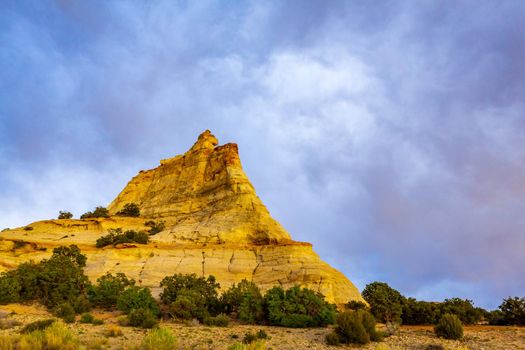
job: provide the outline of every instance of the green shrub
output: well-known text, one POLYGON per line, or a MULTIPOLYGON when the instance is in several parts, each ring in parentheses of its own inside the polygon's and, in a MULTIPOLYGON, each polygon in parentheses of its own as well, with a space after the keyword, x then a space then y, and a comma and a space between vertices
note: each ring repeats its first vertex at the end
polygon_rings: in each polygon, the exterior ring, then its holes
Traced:
POLYGON ((66 323, 71 323, 75 321, 75 311, 72 305, 71 304, 66 302, 56 306, 53 310, 53 314, 58 317, 62 318, 66 323))
POLYGON ((22 229, 26 231, 30 231, 34 230, 34 228, 30 226, 27 226, 22 229))
POLYGON ((12 271, 1 273, 0 278, 0 304, 5 304, 18 302, 20 299, 20 292, 22 287, 16 277, 16 272, 12 271))
POLYGON ((128 287, 135 285, 135 280, 129 278, 123 273, 116 273, 115 277, 112 273, 107 273, 97 279, 97 284, 91 287, 88 293, 89 298, 93 305, 104 308, 109 309, 116 307, 118 296, 128 287))
MULTIPOLYGON (((88 299, 87 295, 82 294, 77 297, 72 303, 72 305, 74 309, 77 314, 85 313, 91 310, 91 304, 88 299)), ((90 286, 88 286, 89 290, 90 286)))
POLYGON ((347 309, 352 310, 369 310, 369 308, 367 304, 361 301, 354 300, 350 300, 345 306, 347 309))
POLYGON ((109 212, 105 207, 99 206, 98 208, 97 206, 93 212, 87 212, 81 215, 80 219, 95 218, 108 218, 109 216, 109 212))
POLYGON ((309 289, 296 286, 285 291, 280 287, 274 287, 267 292, 264 297, 267 310, 268 320, 271 325, 275 325, 289 327, 310 327, 325 326, 334 322, 336 313, 335 306, 325 301, 324 296, 309 289))
POLYGON ((455 340, 463 338, 463 328, 462 324, 460 320, 456 315, 450 314, 443 315, 434 329, 435 332, 438 337, 442 337, 446 339, 453 339, 455 340))
POLYGON ((221 297, 221 302, 226 313, 232 314, 242 321, 249 324, 260 323, 264 321, 264 299, 257 285, 254 282, 243 280, 237 284, 233 284, 221 297))
POLYGON ((123 209, 117 212, 116 214, 117 216, 132 217, 136 217, 140 216, 140 209, 137 204, 133 203, 128 203, 124 205, 123 209))
POLYGON ((43 330, 47 328, 57 320, 53 319, 43 319, 45 320, 40 320, 32 322, 24 326, 20 331, 21 334, 25 334, 30 333, 36 331, 43 330))
POLYGON ((147 336, 143 340, 141 346, 141 350, 170 350, 175 349, 177 343, 176 339, 171 330, 163 327, 159 327, 150 331, 147 336))
POLYGON ((59 211, 58 219, 70 219, 74 216, 73 215, 71 212, 67 211, 59 211))
POLYGON ((370 310, 374 317, 378 320, 385 323, 390 322, 401 323, 402 305, 404 304, 405 298, 396 290, 390 287, 387 283, 379 282, 374 282, 367 285, 362 293, 363 297, 368 303, 370 306, 370 310))
POLYGON ((126 313, 130 313, 134 309, 146 309, 150 311, 156 317, 159 315, 160 311, 156 300, 152 297, 150 289, 146 287, 130 286, 123 291, 120 295, 117 300, 117 308, 122 311, 126 313))
POLYGON ((224 314, 220 314, 216 316, 215 317, 211 316, 204 318, 204 324, 209 326, 226 327, 229 325, 230 320, 228 316, 224 314))
POLYGON ((92 314, 88 313, 83 313, 80 318, 80 323, 85 323, 90 324, 94 322, 94 316, 92 314))
POLYGON ((338 337, 340 343, 349 344, 349 343, 358 344, 366 344, 370 342, 370 336, 367 331, 362 322, 360 311, 356 311, 354 312, 344 312, 339 314, 337 318, 337 325, 334 332, 338 337))
POLYGON ((144 225, 151 228, 148 230, 149 235, 154 235, 164 230, 165 226, 165 225, 164 221, 156 222, 152 220, 148 220, 150 221, 146 221, 144 225))
POLYGON ((177 274, 163 278, 160 284, 163 290, 160 296, 162 302, 170 307, 170 313, 173 317, 177 317, 185 319, 196 318, 202 322, 207 316, 217 314, 220 310, 220 306, 218 296, 218 290, 220 286, 216 281, 214 276, 207 276, 209 278, 199 277, 195 274, 187 275, 177 274))
POLYGON ((441 311, 440 310, 440 303, 422 301, 418 301, 413 298, 407 298, 405 302, 402 307, 402 320, 403 324, 414 325, 435 324, 439 319, 441 311))
POLYGON ((445 314, 454 314, 460 319, 462 323, 467 324, 474 324, 480 321, 483 315, 482 309, 474 307, 472 301, 467 299, 464 300, 459 298, 453 298, 451 299, 447 299, 442 303, 440 305, 439 309, 440 313, 439 317, 445 314))
POLYGON ((108 229, 108 235, 100 237, 96 242, 96 247, 101 248, 110 245, 114 246, 118 244, 131 243, 147 244, 149 241, 149 236, 145 231, 140 231, 128 230, 122 233, 122 229, 118 228, 118 229, 108 229))
POLYGON ((328 345, 337 346, 340 344, 339 337, 335 332, 331 332, 325 336, 325 340, 327 344, 328 345))
POLYGON ((250 332, 246 332, 244 336, 243 341, 244 344, 249 344, 256 341, 258 339, 256 335, 250 332))
POLYGON ((158 324, 158 320, 156 316, 151 309, 147 308, 139 308, 137 309, 133 309, 129 312, 128 317, 130 327, 131 326, 145 328, 152 328, 158 324))
POLYGON ((379 341, 382 339, 382 335, 375 329, 375 320, 372 314, 365 310, 360 309, 355 311, 346 311, 337 315, 337 324, 333 332, 327 335, 325 339, 328 345, 337 345, 341 343, 346 344, 352 343, 359 344, 366 344, 371 341, 379 341))

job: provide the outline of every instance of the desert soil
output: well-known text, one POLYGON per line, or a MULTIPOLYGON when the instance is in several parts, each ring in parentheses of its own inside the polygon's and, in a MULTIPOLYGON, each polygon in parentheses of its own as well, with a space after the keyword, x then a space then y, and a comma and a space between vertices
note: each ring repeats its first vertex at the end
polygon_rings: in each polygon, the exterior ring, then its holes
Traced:
MULTIPOLYGON (((189 322, 185 324, 163 321, 160 326, 170 328, 177 337, 180 349, 226 349, 233 343, 242 341, 245 334, 249 332, 254 333, 262 329, 271 337, 267 342, 267 349, 281 349, 285 350, 306 349, 341 349, 345 348, 374 350, 403 349, 416 350, 425 349, 430 345, 442 344, 446 349, 476 350, 493 349, 509 350, 514 349, 525 349, 525 327, 475 326, 466 326, 464 340, 458 341, 451 341, 438 338, 434 335, 432 326, 402 326, 395 335, 389 336, 381 343, 371 343, 365 346, 349 346, 339 347, 327 346, 324 341, 325 335, 332 330, 327 328, 293 329, 289 328, 232 324, 228 327, 210 327, 202 325, 196 325, 189 322)), ((81 343, 92 349, 130 349, 138 346, 149 330, 118 326, 117 319, 121 314, 117 312, 93 312, 95 317, 104 319, 105 323, 97 326, 82 324, 78 322, 70 325, 71 329, 77 334, 80 339, 81 343), (120 329, 123 334, 119 336, 108 336, 112 329, 120 329)), ((0 329, 0 335, 17 333, 23 325, 37 320, 53 317, 43 307, 36 305, 26 305, 13 304, 0 306, 0 325, 9 325, 14 322, 20 325, 5 329, 0 329)), ((379 324, 380 329, 385 328, 379 324)))

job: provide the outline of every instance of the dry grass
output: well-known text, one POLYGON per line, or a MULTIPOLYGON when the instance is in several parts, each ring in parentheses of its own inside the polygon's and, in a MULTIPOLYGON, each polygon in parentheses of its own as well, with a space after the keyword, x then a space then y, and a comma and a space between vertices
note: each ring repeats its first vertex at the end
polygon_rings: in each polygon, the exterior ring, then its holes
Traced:
MULTIPOLYGON (((344 348, 325 345, 325 335, 330 332, 331 328, 293 329, 275 327, 232 324, 228 327, 209 327, 201 325, 166 322, 161 322, 161 327, 169 331, 178 340, 175 349, 215 349, 219 350, 238 349, 262 349, 285 350, 306 349, 335 350, 344 348), (246 333, 256 333, 262 329, 270 336, 265 343, 258 348, 252 348, 240 343, 246 333)), ((61 349, 75 349, 79 347, 84 349, 105 350, 153 348, 153 340, 144 340, 154 332, 131 327, 118 326, 119 313, 99 311, 95 314, 106 321, 105 326, 95 326, 78 323, 66 326, 60 322, 49 331, 45 330, 37 332, 30 337, 18 334, 20 326, 0 331, 0 350, 31 349, 42 349, 42 344, 57 346, 61 349)), ((492 349, 498 350, 519 349, 525 350, 525 327, 466 326, 464 338, 460 341, 445 340, 436 337, 431 326, 402 326, 396 334, 386 338, 382 343, 372 343, 362 347, 351 347, 351 348, 371 350, 430 350, 434 344, 434 349, 457 350, 492 349)), ((37 309, 33 314, 17 314, 4 317, 26 325, 31 322, 48 318, 49 314, 37 309)))

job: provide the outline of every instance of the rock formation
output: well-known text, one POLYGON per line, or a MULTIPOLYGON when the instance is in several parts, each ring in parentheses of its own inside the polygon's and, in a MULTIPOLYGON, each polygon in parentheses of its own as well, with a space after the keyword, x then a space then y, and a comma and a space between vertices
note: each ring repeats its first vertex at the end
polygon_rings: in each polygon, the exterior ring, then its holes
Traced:
POLYGON ((182 155, 163 160, 157 168, 139 172, 108 207, 111 217, 79 220, 69 219, 40 221, 18 229, 0 232, 0 271, 12 268, 29 259, 38 260, 49 256, 53 246, 77 244, 88 257, 86 272, 92 280, 107 272, 124 272, 157 293, 160 280, 165 276, 175 273, 196 273, 200 275, 215 275, 223 288, 245 278, 254 281, 264 290, 278 284, 288 288, 296 284, 320 291, 329 301, 341 304, 354 300, 362 300, 358 290, 344 275, 319 259, 311 244, 293 241, 281 225, 271 217, 242 169, 236 144, 218 145, 218 140, 208 131, 204 131, 189 151, 182 155), (145 224, 147 220, 165 221, 165 229, 152 237, 148 245, 132 244, 95 248, 95 241, 111 228, 146 230, 145 224), (140 207, 141 217, 122 217, 114 215, 129 203, 135 203, 140 207))

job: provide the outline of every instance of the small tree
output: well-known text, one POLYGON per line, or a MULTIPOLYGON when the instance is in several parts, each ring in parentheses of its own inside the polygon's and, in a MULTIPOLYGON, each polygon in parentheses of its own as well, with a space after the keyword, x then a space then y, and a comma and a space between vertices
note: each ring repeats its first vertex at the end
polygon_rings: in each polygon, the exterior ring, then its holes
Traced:
POLYGON ((58 219, 70 219, 74 216, 73 215, 71 212, 67 211, 59 211, 58 219))
POLYGON ((132 286, 125 289, 120 295, 117 300, 117 308, 122 311, 126 313, 130 313, 133 309, 146 309, 150 311, 153 315, 158 316, 160 312, 158 305, 154 298, 152 297, 151 292, 148 287, 144 287, 132 286))
POLYGON ((501 314, 504 323, 512 325, 525 325, 525 297, 521 298, 515 297, 510 297, 503 300, 502 304, 499 307, 501 314))
POLYGON ((233 284, 221 297, 221 302, 226 313, 232 314, 242 321, 249 324, 258 323, 264 321, 264 299, 257 285, 253 282, 244 279, 238 284, 233 284))
POLYGON ((124 205, 123 209, 122 209, 116 213, 117 216, 134 217, 139 217, 140 215, 140 209, 137 204, 133 203, 128 203, 124 205))
POLYGON ((371 312, 375 318, 382 322, 387 323, 393 322, 394 323, 401 323, 402 306, 405 298, 396 290, 390 287, 387 283, 379 282, 373 282, 365 287, 362 294, 364 299, 369 303, 371 312))
POLYGON ((109 212, 105 207, 99 206, 98 208, 97 206, 93 212, 87 212, 81 215, 80 219, 95 218, 108 218, 109 216, 109 212))

